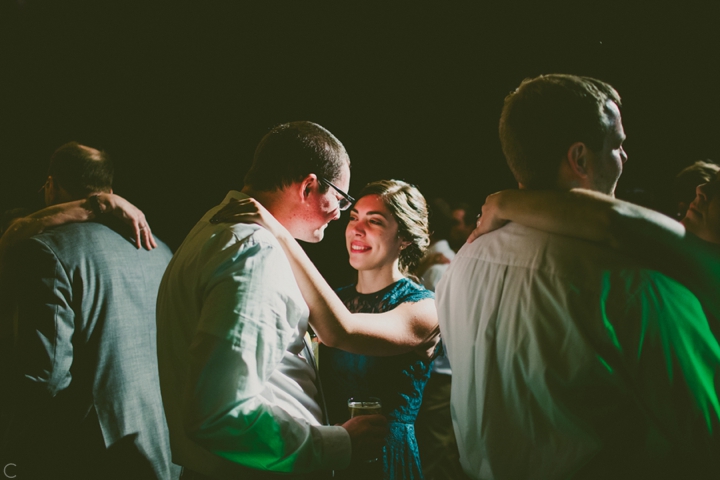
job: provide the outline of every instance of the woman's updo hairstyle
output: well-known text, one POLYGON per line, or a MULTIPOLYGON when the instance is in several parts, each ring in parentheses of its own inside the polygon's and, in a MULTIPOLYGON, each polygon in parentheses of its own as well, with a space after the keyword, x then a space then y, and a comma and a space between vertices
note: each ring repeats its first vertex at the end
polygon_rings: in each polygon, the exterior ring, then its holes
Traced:
POLYGON ((400 252, 399 266, 402 273, 407 274, 412 271, 424 255, 429 243, 428 208, 424 197, 416 187, 400 180, 380 180, 367 184, 360 193, 359 198, 369 195, 378 195, 398 223, 398 237, 411 243, 400 252))

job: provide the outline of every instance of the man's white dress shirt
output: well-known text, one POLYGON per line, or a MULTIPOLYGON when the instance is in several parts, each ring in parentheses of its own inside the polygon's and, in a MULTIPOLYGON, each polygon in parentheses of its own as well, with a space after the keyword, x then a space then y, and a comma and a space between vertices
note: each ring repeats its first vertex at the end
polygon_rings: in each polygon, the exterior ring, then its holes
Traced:
POLYGON ((461 248, 439 285, 436 296, 441 331, 453 369, 452 416, 464 470, 474 479, 577 478, 593 474, 600 478, 651 478, 683 463, 700 468, 718 457, 717 433, 720 408, 716 389, 720 382, 720 348, 713 338, 698 300, 683 286, 658 272, 641 269, 628 258, 597 244, 550 234, 512 223, 461 248))
POLYGON ((163 278, 158 299, 158 353, 162 394, 170 431, 173 461, 200 473, 219 478, 242 478, 243 472, 236 465, 278 472, 304 473, 312 471, 346 468, 350 460, 350 440, 346 430, 338 426, 321 426, 322 414, 316 398, 315 373, 303 351, 309 313, 284 252, 274 236, 256 224, 210 224, 209 219, 232 198, 247 198, 243 193, 231 191, 222 204, 209 211, 192 230, 174 256, 163 278))

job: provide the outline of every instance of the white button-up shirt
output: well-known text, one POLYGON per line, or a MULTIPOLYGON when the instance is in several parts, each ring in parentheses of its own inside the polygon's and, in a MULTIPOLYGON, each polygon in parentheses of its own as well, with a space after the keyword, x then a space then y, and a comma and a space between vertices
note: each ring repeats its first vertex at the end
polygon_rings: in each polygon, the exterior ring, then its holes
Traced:
POLYGON ((244 473, 233 464, 264 470, 301 473, 324 469, 344 469, 350 462, 350 439, 344 427, 321 426, 322 413, 318 404, 314 370, 303 355, 303 337, 306 333, 309 311, 294 278, 289 262, 274 236, 257 225, 209 224, 210 218, 232 198, 245 198, 244 194, 231 191, 221 205, 209 211, 192 230, 174 256, 163 278, 158 299, 158 349, 161 386, 175 462, 203 474, 221 478, 241 478, 244 473))
POLYGON ((615 478, 635 470, 644 479, 651 469, 687 464, 699 468, 719 453, 710 432, 718 430, 720 410, 716 389, 720 382, 720 348, 714 339, 698 301, 686 288, 657 272, 641 269, 625 256, 590 242, 549 234, 512 223, 461 248, 439 285, 436 296, 442 336, 447 345, 453 372, 451 409, 463 467, 473 479, 553 479, 593 473, 599 478, 615 478))

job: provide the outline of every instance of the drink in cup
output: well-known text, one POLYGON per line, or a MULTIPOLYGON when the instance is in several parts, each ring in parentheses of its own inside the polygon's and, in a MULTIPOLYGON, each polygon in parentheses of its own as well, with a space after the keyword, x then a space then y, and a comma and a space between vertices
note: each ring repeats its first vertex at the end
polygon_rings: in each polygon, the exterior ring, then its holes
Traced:
MULTIPOLYGON (((348 406, 350 417, 351 418, 364 415, 382 414, 382 405, 380 399, 376 397, 355 397, 348 399, 348 406)), ((372 468, 382 468, 381 462, 379 462, 379 457, 371 459, 365 461, 368 467, 372 465, 380 465, 372 468)), ((380 469, 379 473, 382 473, 380 469)))
POLYGON ((380 399, 375 397, 353 397, 348 400, 348 406, 350 417, 351 418, 358 416, 365 415, 382 414, 382 405, 380 399))

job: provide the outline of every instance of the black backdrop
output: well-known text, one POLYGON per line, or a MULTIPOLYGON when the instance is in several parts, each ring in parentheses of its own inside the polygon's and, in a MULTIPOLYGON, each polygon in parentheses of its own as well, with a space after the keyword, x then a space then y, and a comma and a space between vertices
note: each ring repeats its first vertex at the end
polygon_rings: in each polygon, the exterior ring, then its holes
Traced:
MULTIPOLYGON (((155 232, 175 249, 198 218, 233 188, 240 188, 257 142, 268 129, 281 122, 303 119, 318 122, 338 136, 348 149, 353 163, 351 193, 357 193, 366 182, 381 178, 401 178, 416 184, 429 197, 438 195, 478 203, 491 191, 514 186, 498 145, 497 124, 504 96, 524 78, 544 73, 561 72, 594 76, 615 85, 623 98, 629 160, 618 191, 640 187, 663 199, 671 176, 691 160, 720 157, 718 142, 720 11, 712 2, 672 4, 593 2, 357 2, 123 1, 1 0, 0 9, 0 209, 35 202, 52 150, 71 139, 109 152, 117 164, 116 191, 144 209, 155 232)), ((347 281, 341 220, 329 228, 327 241, 308 250, 332 284, 347 281)))

